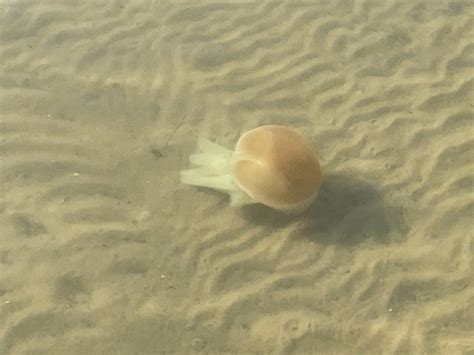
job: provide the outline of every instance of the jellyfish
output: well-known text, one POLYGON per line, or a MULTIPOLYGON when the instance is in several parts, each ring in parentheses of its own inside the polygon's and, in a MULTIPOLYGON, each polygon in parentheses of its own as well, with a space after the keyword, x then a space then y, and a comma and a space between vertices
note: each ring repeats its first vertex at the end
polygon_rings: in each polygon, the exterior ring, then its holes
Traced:
POLYGON ((251 130, 243 134, 239 139, 233 151, 204 138, 199 138, 197 152, 189 157, 189 161, 193 167, 180 172, 180 179, 182 183, 195 186, 199 186, 217 190, 230 195, 230 205, 236 207, 259 203, 279 211, 290 214, 295 214, 303 212, 308 209, 317 196, 322 180, 321 170, 318 157, 304 137, 289 127, 276 125, 264 125, 251 130))

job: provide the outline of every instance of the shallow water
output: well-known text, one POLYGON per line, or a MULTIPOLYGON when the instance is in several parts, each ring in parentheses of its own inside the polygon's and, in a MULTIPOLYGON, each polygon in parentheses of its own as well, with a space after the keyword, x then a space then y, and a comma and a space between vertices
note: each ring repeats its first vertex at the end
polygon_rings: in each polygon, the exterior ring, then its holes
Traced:
POLYGON ((0 117, 1 190, 0 297, 0 354, 114 354, 187 353, 206 351, 345 354, 418 353, 460 354, 474 351, 473 225, 474 203, 473 55, 474 7, 470 1, 403 1, 175 2, 87 0, 83 1, 4 1, 0 3, 0 117), (325 178, 318 199, 305 215, 286 217, 259 205, 233 210, 224 194, 180 185, 178 172, 186 167, 200 135, 231 149, 242 132, 268 123, 289 125, 309 138, 320 155, 325 178))

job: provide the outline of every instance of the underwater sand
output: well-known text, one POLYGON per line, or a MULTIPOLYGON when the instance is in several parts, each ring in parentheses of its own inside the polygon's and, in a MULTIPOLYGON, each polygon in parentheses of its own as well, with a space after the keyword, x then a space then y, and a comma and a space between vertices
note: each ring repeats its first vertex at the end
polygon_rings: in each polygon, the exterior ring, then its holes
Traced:
POLYGON ((231 351, 244 352, 347 354, 465 354, 474 352, 473 230, 474 226, 474 43, 474 4, 470 1, 294 1, 286 2, 124 1, 96 0, 74 1, 11 1, 0 1, 0 152, 1 158, 0 245, 0 354, 139 354, 231 351), (289 125, 308 137, 320 154, 325 177, 318 199, 305 215, 287 218, 258 205, 240 209, 229 209, 226 195, 181 185, 178 177, 201 134, 231 149, 244 131, 268 123, 289 125))

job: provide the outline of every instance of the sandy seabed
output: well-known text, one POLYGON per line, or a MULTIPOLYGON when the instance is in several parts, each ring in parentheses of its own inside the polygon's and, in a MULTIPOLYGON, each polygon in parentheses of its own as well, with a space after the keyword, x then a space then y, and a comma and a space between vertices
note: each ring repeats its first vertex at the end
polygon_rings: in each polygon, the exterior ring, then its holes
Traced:
POLYGON ((135 354, 213 352, 243 352, 345 354, 466 354, 474 352, 473 230, 474 226, 474 3, 470 1, 220 1, 0 1, 0 152, 1 159, 0 244, 0 354, 135 354), (325 176, 318 199, 306 213, 295 218, 282 216, 260 205, 232 210, 225 195, 181 185, 178 177, 201 134, 230 148, 244 131, 266 123, 287 124, 308 137, 319 152, 325 176))

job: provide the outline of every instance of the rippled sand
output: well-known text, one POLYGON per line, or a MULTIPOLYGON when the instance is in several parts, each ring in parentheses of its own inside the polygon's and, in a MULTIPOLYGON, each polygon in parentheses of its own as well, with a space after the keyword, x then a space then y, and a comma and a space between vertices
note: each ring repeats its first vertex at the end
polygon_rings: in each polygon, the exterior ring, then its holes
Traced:
POLYGON ((474 218, 474 96, 474 7, 471 1, 405 1, 177 2, 87 0, 83 1, 1 1, 0 6, 0 145, 2 185, 0 207, 0 354, 148 354, 168 351, 181 354, 204 351, 346 354, 461 354, 474 352, 473 222, 474 218), (261 206, 231 210, 225 195, 180 185, 179 176, 200 134, 231 148, 243 131, 268 123, 287 124, 309 137, 319 151, 326 176, 318 201, 300 218, 285 218, 261 206))

